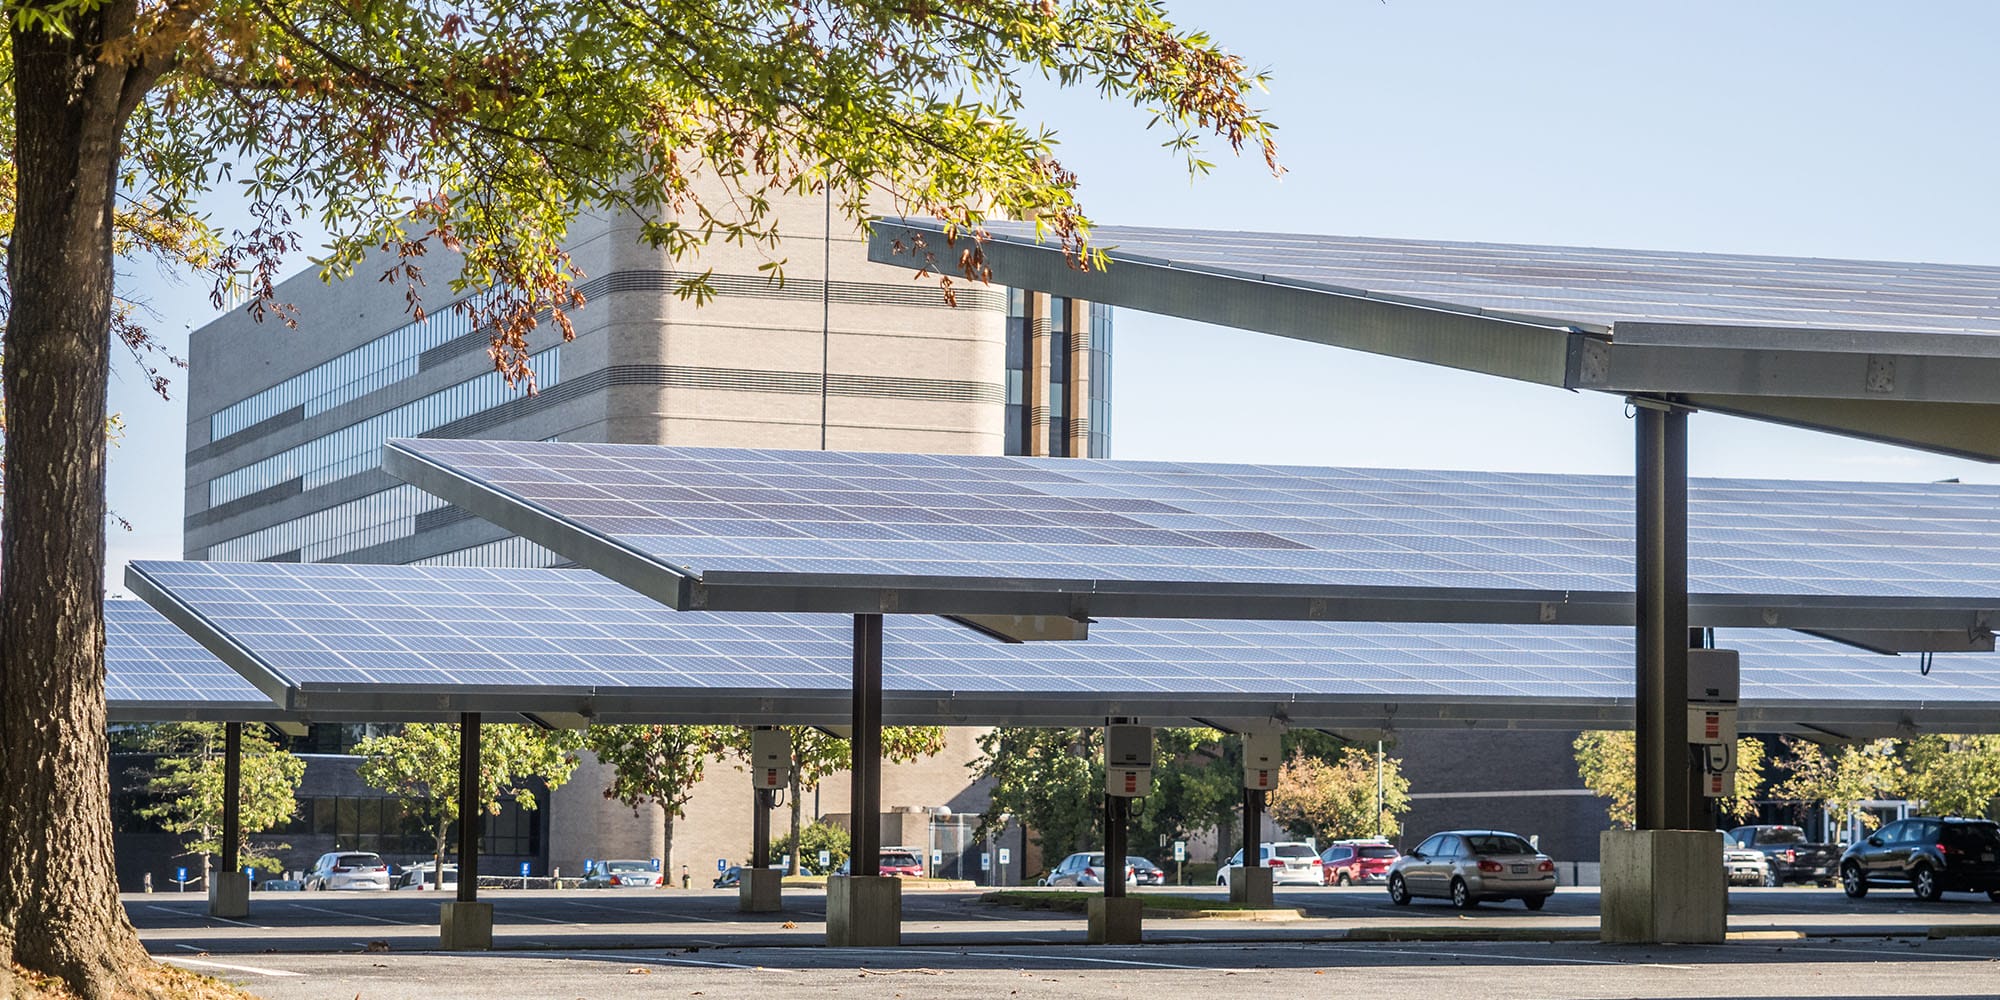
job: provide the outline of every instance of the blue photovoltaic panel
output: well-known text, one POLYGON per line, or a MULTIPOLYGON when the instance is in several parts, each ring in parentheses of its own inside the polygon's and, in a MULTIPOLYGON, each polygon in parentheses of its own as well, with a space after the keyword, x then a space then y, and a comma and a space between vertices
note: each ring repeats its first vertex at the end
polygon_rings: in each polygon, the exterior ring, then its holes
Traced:
MULTIPOLYGON (((851 618, 839 615, 674 612, 587 571, 315 564, 144 562, 133 564, 134 582, 282 679, 305 705, 352 712, 397 705, 434 710, 451 698, 452 710, 573 711, 587 704, 603 718, 671 717, 680 719, 794 721, 843 716, 851 694, 851 618)), ((904 721, 1083 723, 1128 704, 1186 719, 1283 706, 1297 720, 1357 717, 1399 702, 1412 725, 1426 719, 1418 703, 1460 706, 1455 718, 1509 720, 1538 704, 1543 718, 1616 720, 1631 700, 1633 653, 1628 629, 1594 627, 1138 620, 1099 621, 1088 641, 1005 644, 929 616, 893 616, 885 626, 884 687, 889 716, 904 721)), ((1722 633, 1725 643, 1743 649, 1745 703, 1840 703, 1877 715, 1913 704, 1987 705, 2000 700, 2000 658, 1976 653, 1944 657, 1930 677, 1919 677, 1913 658, 1878 657, 1816 639, 1771 632, 1722 633)))
MULTIPOLYGON (((2000 268, 1986 266, 1286 234, 1096 226, 1091 238, 1117 261, 1163 264, 1179 270, 1301 285, 1352 295, 1402 298, 1464 311, 1520 317, 1553 325, 1584 324, 1603 326, 1632 322, 2000 335, 2000 268)), ((1036 244, 1032 225, 998 222, 988 226, 997 240, 1036 244)))
MULTIPOLYGON (((1449 472, 1092 460, 677 448, 657 446, 425 439, 390 443, 391 468, 421 486, 636 587, 622 571, 631 558, 712 585, 718 572, 950 580, 1079 581, 1054 589, 1083 595, 1108 582, 1178 586, 1465 588, 1554 592, 1630 592, 1633 573, 1633 495, 1629 478, 1492 472, 1449 472)), ((1692 594, 2000 601, 2000 485, 1698 480, 1690 486, 1689 573, 1692 594)))
POLYGON ((266 709, 276 713, 273 703, 247 680, 146 604, 135 600, 106 600, 105 605, 106 633, 106 696, 108 709, 118 718, 135 721, 183 717, 188 709, 266 709), (149 711, 162 713, 150 718, 149 711))

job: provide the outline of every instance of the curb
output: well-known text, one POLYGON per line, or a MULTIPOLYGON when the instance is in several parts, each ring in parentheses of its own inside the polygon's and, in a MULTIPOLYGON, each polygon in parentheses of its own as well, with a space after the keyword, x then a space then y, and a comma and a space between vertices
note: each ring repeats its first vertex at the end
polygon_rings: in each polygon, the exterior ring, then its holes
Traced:
POLYGON ((1402 927, 1368 927, 1348 929, 1341 940, 1361 942, 1407 941, 1597 941, 1601 935, 1597 928, 1529 927, 1518 928, 1435 926, 1406 926, 1402 927))
POLYGON ((1967 937, 1993 937, 2000 936, 2000 925, 1988 924, 1970 924, 1966 925, 1934 925, 1927 930, 1926 938, 1933 940, 1967 937))
POLYGON ((1308 919, 1302 909, 1274 908, 1272 909, 1238 910, 1218 909, 1198 910, 1143 909, 1142 913, 1143 919, 1183 919, 1233 920, 1249 922, 1288 922, 1308 919))

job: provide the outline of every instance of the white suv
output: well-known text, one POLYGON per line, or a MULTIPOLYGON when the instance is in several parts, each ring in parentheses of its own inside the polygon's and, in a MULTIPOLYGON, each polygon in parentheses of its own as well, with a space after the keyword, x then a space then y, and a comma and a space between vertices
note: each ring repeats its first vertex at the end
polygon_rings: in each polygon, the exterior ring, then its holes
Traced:
POLYGON ((388 890, 391 884, 388 866, 379 855, 371 852, 331 852, 321 856, 303 879, 303 887, 307 890, 388 890))
MULTIPOLYGON (((1277 842, 1260 844, 1260 865, 1271 869, 1273 884, 1300 884, 1317 886, 1323 884, 1323 863, 1318 852, 1312 844, 1304 842, 1277 842)), ((1229 885, 1229 870, 1243 864, 1243 851, 1239 850, 1218 870, 1217 885, 1229 885)))

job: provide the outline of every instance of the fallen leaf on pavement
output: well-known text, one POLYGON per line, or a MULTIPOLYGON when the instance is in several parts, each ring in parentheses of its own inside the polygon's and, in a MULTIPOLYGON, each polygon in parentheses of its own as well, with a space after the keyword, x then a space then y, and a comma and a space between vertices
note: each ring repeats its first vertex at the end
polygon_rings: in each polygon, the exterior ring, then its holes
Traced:
POLYGON ((649 968, 643 967, 634 967, 627 970, 626 975, 650 975, 653 971, 649 968))

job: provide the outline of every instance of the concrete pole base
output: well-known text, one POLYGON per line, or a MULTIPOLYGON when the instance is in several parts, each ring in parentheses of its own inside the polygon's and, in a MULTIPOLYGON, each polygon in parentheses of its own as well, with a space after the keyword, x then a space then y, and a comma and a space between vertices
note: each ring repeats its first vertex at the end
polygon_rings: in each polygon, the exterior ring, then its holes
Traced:
POLYGON ((1273 883, 1273 874, 1270 869, 1262 867, 1231 867, 1229 871, 1229 898, 1232 903, 1246 904, 1254 908, 1270 908, 1274 906, 1273 883))
POLYGON ((1600 902, 1601 911, 1600 938, 1605 943, 1720 943, 1725 940, 1727 924, 1727 876, 1721 865, 1721 834, 1712 831, 1612 830, 1600 834, 1601 879, 1600 902))
POLYGON ((450 951, 487 950, 492 949, 493 904, 481 902, 450 902, 441 905, 441 922, 440 949, 450 951))
POLYGON ((900 945, 901 883, 895 876, 835 876, 827 880, 827 944, 836 947, 875 947, 900 945))
POLYGON ((1143 899, 1131 897, 1114 898, 1095 896, 1087 900, 1087 942, 1091 944, 1141 944, 1143 899))
POLYGON ((245 872, 230 872, 211 872, 209 880, 208 911, 211 916, 229 918, 242 918, 249 914, 250 877, 245 872))
POLYGON ((740 872, 739 895, 739 911, 758 913, 782 911, 782 897, 781 886, 784 873, 776 870, 763 870, 745 869, 740 872))

